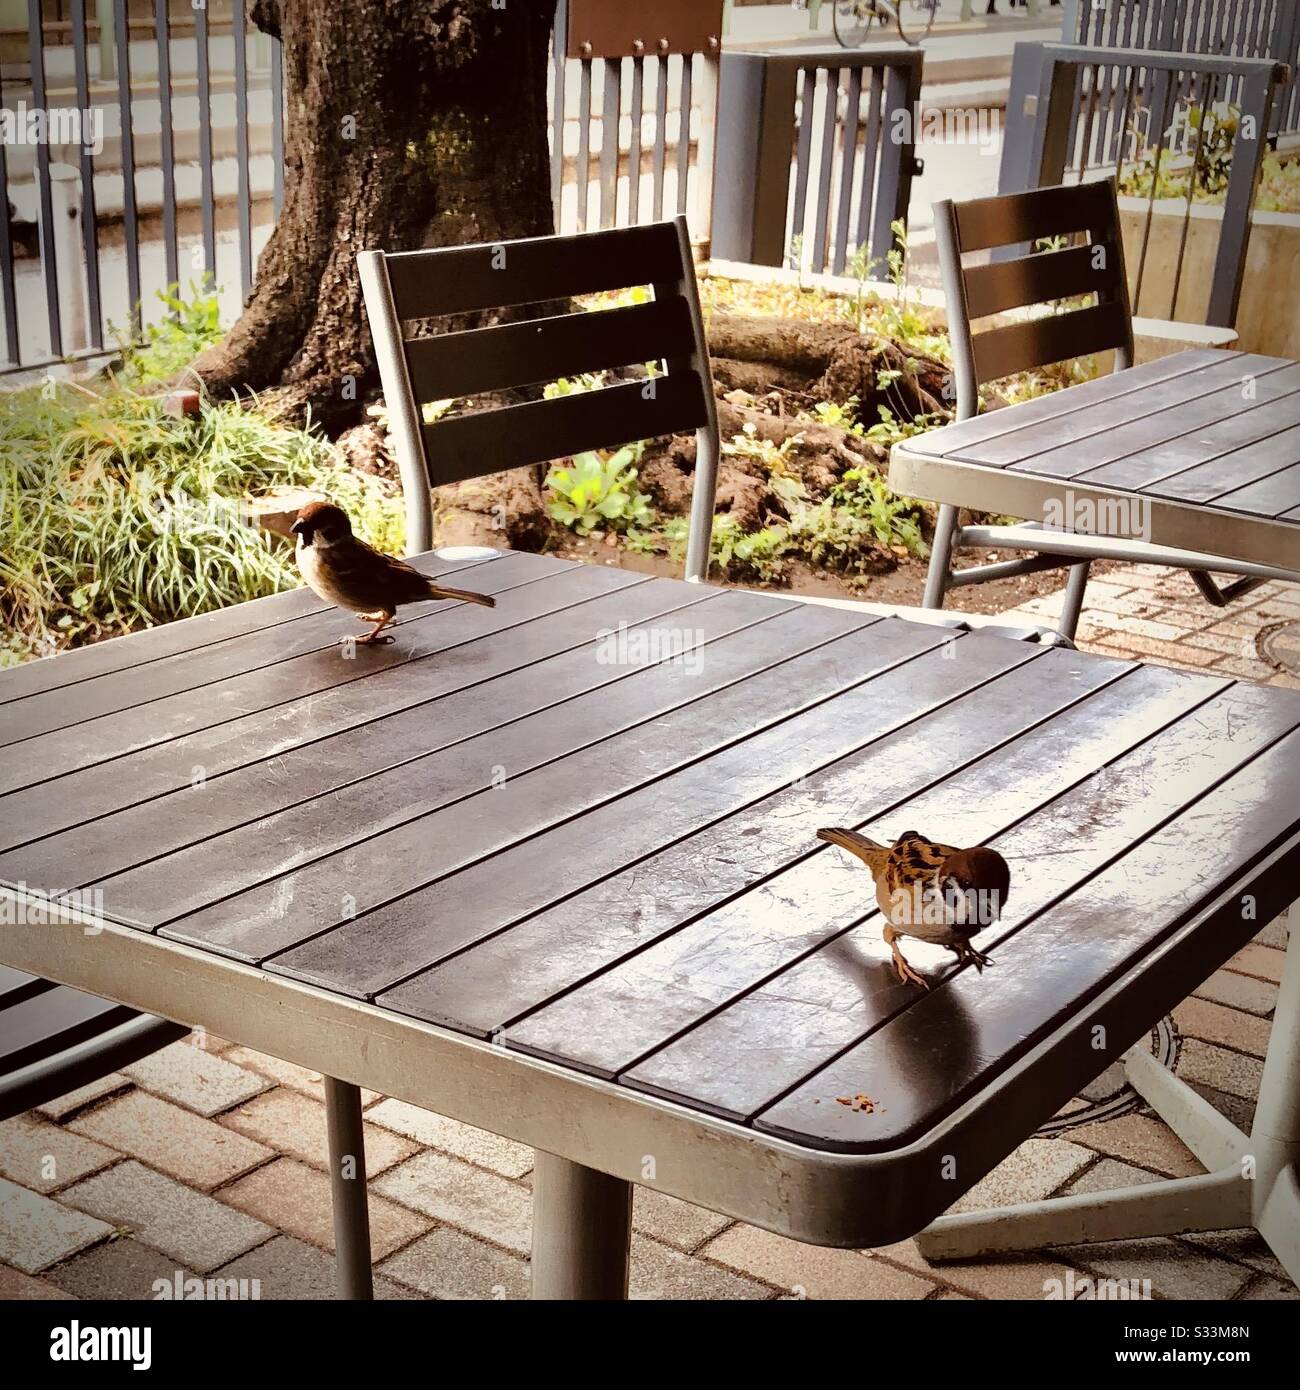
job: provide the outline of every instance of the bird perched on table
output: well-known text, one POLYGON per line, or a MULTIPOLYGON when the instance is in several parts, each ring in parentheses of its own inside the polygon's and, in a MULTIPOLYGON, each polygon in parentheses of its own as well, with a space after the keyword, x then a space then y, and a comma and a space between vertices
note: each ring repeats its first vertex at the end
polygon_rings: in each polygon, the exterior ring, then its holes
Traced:
POLYGON ((330 502, 312 502, 300 510, 290 529, 297 536, 296 557, 299 570, 310 588, 321 598, 375 625, 371 631, 354 639, 363 645, 392 640, 379 634, 393 621, 398 605, 432 599, 458 600, 494 608, 492 596, 442 586, 399 559, 387 556, 354 536, 348 514, 330 502))
POLYGON ((845 849, 866 863, 875 881, 877 902, 886 921, 883 936, 889 946, 899 978, 929 988, 928 982, 907 963, 896 940, 902 934, 952 949, 961 963, 972 962, 979 973, 990 960, 971 946, 970 937, 997 919, 1009 893, 1010 870, 1003 856, 988 847, 961 849, 936 843, 913 831, 904 832, 891 846, 882 845, 849 828, 825 828, 817 831, 817 838, 845 849))

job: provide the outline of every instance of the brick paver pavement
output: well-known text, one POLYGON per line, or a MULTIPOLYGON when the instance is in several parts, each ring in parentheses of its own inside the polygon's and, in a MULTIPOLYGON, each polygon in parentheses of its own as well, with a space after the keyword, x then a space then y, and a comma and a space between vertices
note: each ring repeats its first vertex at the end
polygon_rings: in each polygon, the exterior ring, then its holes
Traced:
MULTIPOLYGON (((150 1298, 188 1278, 237 1280, 264 1299, 330 1296, 332 1271, 319 1077, 212 1037, 193 1036, 119 1075, 0 1125, 0 1298, 150 1298)), ((1150 1280, 1154 1298, 1297 1299, 1300 1293, 1254 1234, 1241 1233, 1122 1243, 941 1267, 928 1265, 910 1241, 873 1252, 807 1248, 639 1187, 634 1212, 632 1296, 650 1298, 1044 1298, 1048 1281, 1085 1276, 1150 1280)), ((531 1154, 519 1145, 365 1092, 378 1296, 386 1298, 517 1298, 527 1293, 531 1154)), ((1300 689, 1300 680, 1271 666, 1260 656, 1259 637, 1274 625, 1300 619, 1300 591, 1269 584, 1224 611, 1206 605, 1185 575, 1139 566, 1114 569, 1091 584, 1079 644, 1090 650, 1300 689)), ((1179 1072, 1240 1125, 1250 1118, 1286 943, 1268 928, 1174 1012, 1179 1072)), ((1195 1159, 1156 1117, 1134 1111, 1028 1141, 959 1205, 973 1207, 1097 1190, 1200 1171, 1195 1159)), ((1048 621, 1060 609, 1058 594, 1012 610, 1017 615, 1048 621)))

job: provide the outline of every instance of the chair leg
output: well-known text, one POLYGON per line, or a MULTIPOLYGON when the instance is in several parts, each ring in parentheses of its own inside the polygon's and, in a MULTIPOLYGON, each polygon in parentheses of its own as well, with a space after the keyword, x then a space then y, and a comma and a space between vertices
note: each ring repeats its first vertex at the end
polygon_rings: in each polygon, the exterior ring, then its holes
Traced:
POLYGON ((539 1150, 535 1154, 533 1205, 532 1298, 542 1300, 619 1300, 627 1298, 632 1204, 632 1183, 539 1150))
POLYGON ((1090 562, 1085 561, 1071 567, 1066 585, 1065 596, 1059 628, 1060 632, 1072 641, 1075 637, 1082 610, 1085 592, 1090 570, 1090 562))
POLYGON ((958 518, 958 508, 952 505, 942 504, 938 512, 922 606, 931 609, 941 609, 950 580, 953 544, 958 518))
POLYGON ((325 1077, 326 1109, 338 1297, 345 1300, 368 1300, 373 1298, 373 1291, 362 1112, 359 1087, 330 1077, 325 1077))

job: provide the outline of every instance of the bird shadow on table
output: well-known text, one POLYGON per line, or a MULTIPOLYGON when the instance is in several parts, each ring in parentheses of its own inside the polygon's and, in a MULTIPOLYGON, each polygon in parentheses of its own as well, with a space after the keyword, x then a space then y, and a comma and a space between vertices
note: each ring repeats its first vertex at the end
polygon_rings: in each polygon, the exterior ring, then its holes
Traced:
POLYGON ((865 1007, 863 1031, 873 1033, 882 1051, 880 1061, 893 1063, 900 1072, 910 1075, 929 1093, 943 1089, 944 1077, 964 1073, 967 1063, 978 1054, 978 1018, 958 991, 939 987, 962 968, 955 961, 939 959, 945 953, 941 949, 908 942, 915 964, 932 987, 928 991, 898 978, 887 946, 878 938, 864 940, 856 931, 834 939, 822 949, 827 957, 861 988, 865 1007), (881 1026, 924 1002, 926 1037, 933 1038, 934 1046, 914 1047, 915 1031, 881 1026), (934 1069, 934 1077, 923 1076, 926 1069, 934 1069))

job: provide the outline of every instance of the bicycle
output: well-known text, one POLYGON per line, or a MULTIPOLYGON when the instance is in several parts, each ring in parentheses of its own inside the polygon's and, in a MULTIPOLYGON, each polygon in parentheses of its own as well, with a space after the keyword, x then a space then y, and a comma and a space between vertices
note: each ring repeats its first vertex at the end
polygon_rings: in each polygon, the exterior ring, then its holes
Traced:
POLYGON ((832 17, 834 36, 843 48, 856 48, 862 46, 869 35, 872 19, 883 25, 893 23, 903 41, 911 46, 918 46, 929 33, 937 15, 939 0, 907 0, 906 6, 909 16, 904 23, 904 0, 835 0, 832 17))

